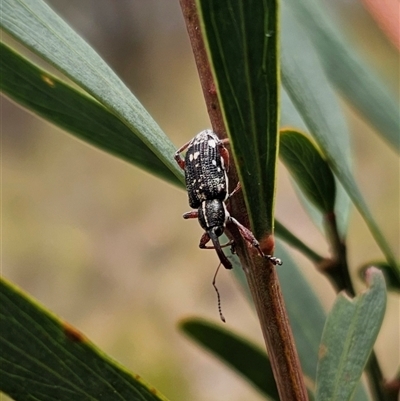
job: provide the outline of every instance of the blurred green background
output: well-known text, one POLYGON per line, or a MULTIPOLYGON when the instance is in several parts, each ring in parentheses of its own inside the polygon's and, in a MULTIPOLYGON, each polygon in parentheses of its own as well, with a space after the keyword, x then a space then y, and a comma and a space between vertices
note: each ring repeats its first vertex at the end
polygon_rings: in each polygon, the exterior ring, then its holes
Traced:
MULTIPOLYGON (((132 166, 81 142, 34 116, 1 97, 2 178, 2 274, 57 314, 78 328, 107 353, 149 382, 173 401, 262 400, 260 395, 216 360, 204 353, 176 331, 176 322, 183 317, 198 315, 218 321, 216 298, 211 282, 218 260, 214 252, 199 250, 198 244, 202 231, 196 221, 184 221, 180 215, 189 209, 186 193, 132 166)), ((47 0, 49 4, 102 56, 134 93, 178 147, 210 125, 204 103, 178 0, 101 0, 71 1, 47 0)), ((399 253, 399 159, 343 101, 352 133, 355 173, 367 201, 393 248, 399 253)), ((378 30, 359 2, 341 0, 331 9, 343 18, 343 29, 380 74, 387 85, 398 90, 399 55, 378 30)), ((323 238, 304 213, 296 198, 285 170, 279 165, 277 217, 316 250, 328 252, 323 238)), ((218 278, 223 310, 229 327, 262 344, 262 339, 256 318, 229 272, 221 271, 218 278)), ((389 295, 388 311, 376 348, 385 376, 393 376, 399 363, 399 345, 394 353, 393 344, 399 344, 399 302, 395 296, 389 295)), ((353 271, 362 264, 381 255, 358 212, 352 212, 348 237, 349 261, 353 271)), ((336 296, 330 286, 303 257, 294 253, 328 310, 336 296)), ((364 286, 357 280, 357 290, 364 286)), ((3 34, 4 41, 14 43, 3 34)))

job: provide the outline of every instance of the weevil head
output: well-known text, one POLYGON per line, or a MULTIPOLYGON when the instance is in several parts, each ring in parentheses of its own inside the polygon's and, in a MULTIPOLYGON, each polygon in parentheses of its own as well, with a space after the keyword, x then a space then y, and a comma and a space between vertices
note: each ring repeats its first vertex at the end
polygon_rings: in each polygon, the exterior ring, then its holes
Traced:
POLYGON ((223 201, 219 199, 204 200, 198 209, 198 219, 201 226, 207 233, 212 242, 220 260, 226 269, 232 269, 232 265, 224 253, 219 242, 219 237, 224 233, 226 221, 229 217, 229 214, 223 201))
POLYGON ((203 201, 198 209, 198 219, 200 224, 204 230, 208 232, 212 231, 215 236, 218 237, 222 235, 224 231, 226 222, 229 216, 229 214, 223 201, 216 199, 203 201))

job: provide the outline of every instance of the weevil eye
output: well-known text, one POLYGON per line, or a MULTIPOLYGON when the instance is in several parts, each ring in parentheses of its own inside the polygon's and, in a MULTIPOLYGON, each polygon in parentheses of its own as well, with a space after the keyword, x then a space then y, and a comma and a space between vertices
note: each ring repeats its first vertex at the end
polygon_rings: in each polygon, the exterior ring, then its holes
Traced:
POLYGON ((222 227, 214 227, 213 230, 218 238, 220 236, 223 234, 224 230, 224 228, 222 227))

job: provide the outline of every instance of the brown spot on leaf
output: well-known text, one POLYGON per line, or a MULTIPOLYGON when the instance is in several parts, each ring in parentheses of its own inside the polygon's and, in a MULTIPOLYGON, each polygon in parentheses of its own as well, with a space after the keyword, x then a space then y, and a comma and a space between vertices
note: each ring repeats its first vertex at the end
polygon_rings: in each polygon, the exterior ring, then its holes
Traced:
POLYGON ((55 85, 55 83, 49 76, 42 74, 41 77, 44 82, 51 87, 54 87, 55 85))
POLYGON ((83 342, 85 338, 85 336, 73 326, 66 322, 64 322, 63 325, 64 332, 66 336, 70 341, 77 342, 83 342))
POLYGON ((328 348, 323 344, 320 344, 318 355, 318 358, 321 359, 325 357, 328 352, 328 348))

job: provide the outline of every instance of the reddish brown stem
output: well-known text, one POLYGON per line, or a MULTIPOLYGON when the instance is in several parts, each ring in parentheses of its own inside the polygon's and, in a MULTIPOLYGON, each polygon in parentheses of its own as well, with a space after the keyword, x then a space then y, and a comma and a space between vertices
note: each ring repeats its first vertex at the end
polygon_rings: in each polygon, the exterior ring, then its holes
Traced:
POLYGON ((220 107, 216 89, 209 62, 200 29, 200 25, 196 6, 194 0, 180 0, 180 3, 188 32, 195 59, 208 112, 213 130, 217 133, 220 138, 226 138, 227 134, 220 107))
MULTIPOLYGON (((285 401, 294 400, 299 401, 308 400, 301 369, 287 315, 275 268, 269 261, 260 257, 258 253, 244 242, 235 225, 231 224, 228 229, 237 246, 237 251, 246 274, 249 285, 256 308, 281 400, 285 401)), ((208 111, 213 129, 222 138, 227 136, 224 122, 218 99, 215 85, 201 32, 196 6, 194 0, 180 0, 180 2, 193 50, 208 111)), ((242 194, 240 190, 230 201, 231 212, 244 226, 249 227, 249 221, 242 194)), ((229 172, 229 182, 237 182, 237 175, 234 165, 229 172)), ((273 241, 271 237, 269 243, 273 248, 273 241)))
POLYGON ((246 275, 249 285, 256 307, 268 352, 281 400, 307 400, 308 398, 304 383, 300 364, 294 342, 275 266, 267 262, 267 264, 254 253, 251 256, 251 267, 246 275))

